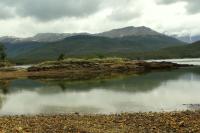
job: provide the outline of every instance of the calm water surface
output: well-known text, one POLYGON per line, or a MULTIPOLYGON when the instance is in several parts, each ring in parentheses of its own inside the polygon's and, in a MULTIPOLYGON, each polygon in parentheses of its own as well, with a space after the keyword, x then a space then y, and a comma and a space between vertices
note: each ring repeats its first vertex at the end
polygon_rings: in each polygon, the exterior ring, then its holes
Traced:
POLYGON ((187 58, 189 59, 185 58, 187 59, 172 59, 158 60, 147 60, 151 62, 151 61, 155 61, 159 62, 164 61, 176 63, 181 64, 197 65, 200 66, 200 58, 187 58))
POLYGON ((36 80, 24 79, 8 81, 0 81, 0 115, 10 114, 8 115, 17 114, 27 114, 70 113, 76 112, 85 113, 113 113, 147 111, 166 111, 183 110, 189 107, 182 104, 200 104, 200 67, 196 67, 194 68, 187 68, 169 71, 158 71, 144 74, 137 76, 131 76, 108 80, 88 81, 72 82, 61 80, 53 80, 49 81, 43 80, 36 80))

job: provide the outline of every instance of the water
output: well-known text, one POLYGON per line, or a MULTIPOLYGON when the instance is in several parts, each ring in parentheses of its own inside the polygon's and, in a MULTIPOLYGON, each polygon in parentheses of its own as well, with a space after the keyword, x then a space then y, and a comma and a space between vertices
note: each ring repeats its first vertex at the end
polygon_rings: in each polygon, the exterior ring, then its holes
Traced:
POLYGON ((110 113, 154 111, 175 111, 188 109, 187 104, 200 104, 200 67, 196 67, 192 68, 186 68, 168 71, 156 71, 136 76, 136 75, 126 77, 122 77, 110 80, 86 81, 72 82, 61 80, 58 81, 54 80, 49 81, 45 80, 37 80, 25 79, 6 81, 0 81, 0 115, 27 114, 38 114, 61 113, 71 113, 75 112, 86 113, 103 113, 107 114, 110 113))
POLYGON ((184 59, 172 59, 158 60, 147 60, 150 62, 154 61, 157 62, 162 62, 163 61, 176 63, 181 64, 183 64, 196 65, 200 66, 200 58, 188 58, 184 59))

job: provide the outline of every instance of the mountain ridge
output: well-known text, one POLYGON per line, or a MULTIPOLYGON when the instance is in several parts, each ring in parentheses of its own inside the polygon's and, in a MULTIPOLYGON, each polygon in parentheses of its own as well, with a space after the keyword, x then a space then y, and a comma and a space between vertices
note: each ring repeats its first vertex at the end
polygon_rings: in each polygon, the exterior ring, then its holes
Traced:
POLYGON ((167 36, 167 35, 159 33, 160 32, 155 31, 150 28, 143 26, 136 27, 132 26, 129 26, 121 28, 115 29, 114 29, 107 31, 99 33, 95 33, 95 34, 85 32, 77 33, 39 33, 31 37, 23 38, 16 37, 12 36, 6 36, 0 37, 0 42, 14 42, 12 43, 19 42, 28 41, 45 42, 54 42, 62 40, 68 37, 79 35, 84 35, 99 36, 113 38, 119 38, 129 36, 134 36, 157 35, 163 35, 167 36))
POLYGON ((63 39, 56 39, 56 41, 52 41, 44 42, 50 36, 55 34, 44 34, 48 36, 46 38, 41 37, 42 34, 38 35, 40 39, 44 41, 37 41, 29 39, 22 39, 24 40, 17 39, 14 41, 4 43, 9 60, 10 59, 15 61, 32 63, 33 62, 38 62, 48 60, 55 60, 60 54, 64 54, 68 57, 75 56, 84 56, 93 55, 91 56, 106 55, 111 53, 115 53, 114 57, 115 56, 122 54, 134 52, 145 52, 157 50, 168 47, 175 46, 183 45, 186 44, 176 39, 154 31, 149 28, 145 27, 126 27, 124 28, 116 29, 102 33, 96 34, 83 33, 79 34, 80 33, 70 34, 61 34, 57 35, 63 39), (123 33, 126 36, 119 36, 123 33))
POLYGON ((138 27, 130 26, 129 27, 119 28, 120 29, 115 29, 108 31, 97 34, 95 35, 101 36, 113 38, 117 38, 127 36, 138 36, 145 35, 143 36, 148 35, 160 35, 162 34, 155 31, 150 28, 143 26, 138 27))
POLYGON ((181 41, 188 43, 193 43, 199 41, 200 41, 200 35, 184 35, 180 36, 176 35, 173 35, 171 36, 181 41))

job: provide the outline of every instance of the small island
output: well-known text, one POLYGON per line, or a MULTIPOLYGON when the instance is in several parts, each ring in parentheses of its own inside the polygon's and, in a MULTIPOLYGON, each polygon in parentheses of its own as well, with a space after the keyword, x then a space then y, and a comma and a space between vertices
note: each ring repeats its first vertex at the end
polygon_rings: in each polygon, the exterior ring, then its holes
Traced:
POLYGON ((20 69, 16 69, 10 65, 5 66, 1 68, 0 73, 0 79, 14 79, 21 78, 42 79, 49 79, 53 78, 55 79, 64 78, 68 80, 84 80, 97 79, 110 78, 123 75, 138 74, 145 73, 154 70, 159 70, 176 69, 182 67, 188 67, 191 65, 180 65, 175 63, 167 62, 148 62, 144 61, 134 60, 123 58, 107 58, 101 59, 97 58, 89 59, 83 59, 73 58, 75 59, 69 58, 71 59, 65 59, 57 61, 48 61, 28 67, 27 69, 22 68, 20 69))

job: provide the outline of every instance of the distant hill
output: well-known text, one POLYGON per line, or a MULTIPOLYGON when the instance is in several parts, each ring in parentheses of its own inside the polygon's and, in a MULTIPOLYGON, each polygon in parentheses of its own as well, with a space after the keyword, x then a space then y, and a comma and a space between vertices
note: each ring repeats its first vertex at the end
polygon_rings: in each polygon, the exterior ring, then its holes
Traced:
POLYGON ((26 41, 30 41, 43 42, 54 42, 62 40, 68 37, 80 35, 89 35, 89 33, 40 33, 32 37, 28 38, 26 38, 26 41))
POLYGON ((188 45, 176 47, 168 48, 162 50, 161 52, 165 53, 166 54, 170 55, 175 58, 195 58, 200 57, 200 41, 193 43, 188 45))
POLYGON ((120 55, 122 56, 129 57, 135 59, 164 59, 181 58, 200 58, 200 41, 190 44, 182 46, 178 46, 174 47, 166 48, 160 50, 148 52, 137 52, 131 53, 124 55, 120 55))
POLYGON ((0 42, 3 43, 11 43, 22 42, 20 41, 24 39, 10 36, 3 36, 5 37, 0 37, 0 42))
MULTIPOLYGON (((69 57, 74 56, 83 56, 92 55, 96 56, 101 55, 105 56, 109 54, 114 53, 114 57, 115 56, 128 53, 153 51, 168 47, 175 46, 183 45, 186 44, 174 38, 161 34, 146 27, 124 27, 126 28, 117 29, 97 34, 82 33, 78 34, 45 34, 35 35, 32 39, 28 38, 24 39, 14 38, 14 41, 3 41, 6 47, 7 53, 9 58, 15 61, 20 62, 32 63, 47 60, 54 60, 62 53, 69 57)), ((9 40, 8 38, 5 40, 9 40)))
POLYGON ((68 37, 79 35, 89 35, 89 33, 40 33, 36 34, 36 35, 32 37, 22 38, 17 37, 9 36, 0 37, 0 42, 7 43, 16 43, 31 42, 54 42, 62 40, 68 37))

